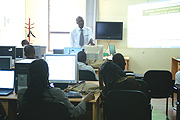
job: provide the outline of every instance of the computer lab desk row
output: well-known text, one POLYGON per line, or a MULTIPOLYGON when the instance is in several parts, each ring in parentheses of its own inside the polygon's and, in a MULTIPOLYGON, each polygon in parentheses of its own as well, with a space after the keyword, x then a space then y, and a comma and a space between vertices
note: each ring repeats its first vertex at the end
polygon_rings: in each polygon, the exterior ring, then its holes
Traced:
MULTIPOLYGON (((90 101, 87 104, 87 108, 85 109, 87 109, 85 114, 80 116, 79 118, 78 116, 78 120, 85 120, 83 119, 90 120, 101 120, 102 118, 102 113, 100 109, 100 93, 96 93, 98 94, 95 94, 95 99, 90 101)), ((17 95, 14 93, 11 94, 7 96, 0 96, 0 100, 3 102, 4 101, 8 103, 8 120, 17 120, 17 95)), ((76 105, 80 102, 81 102, 83 98, 69 98, 70 101, 75 105, 76 105)), ((98 81, 87 81, 90 82, 98 84, 98 81)), ((84 94, 83 97, 85 96, 84 94)))

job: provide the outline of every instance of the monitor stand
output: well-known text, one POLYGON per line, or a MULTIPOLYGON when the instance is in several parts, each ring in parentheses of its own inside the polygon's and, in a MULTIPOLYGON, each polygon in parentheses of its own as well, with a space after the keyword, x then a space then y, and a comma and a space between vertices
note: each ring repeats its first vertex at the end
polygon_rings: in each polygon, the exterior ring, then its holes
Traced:
POLYGON ((68 87, 68 83, 54 83, 54 87, 58 87, 62 89, 60 90, 63 90, 68 87))

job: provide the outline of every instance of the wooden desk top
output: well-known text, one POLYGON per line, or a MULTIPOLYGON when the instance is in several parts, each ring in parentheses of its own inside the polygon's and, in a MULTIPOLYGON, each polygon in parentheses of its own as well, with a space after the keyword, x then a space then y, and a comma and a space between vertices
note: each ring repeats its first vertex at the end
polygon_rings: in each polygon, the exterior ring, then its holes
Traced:
MULTIPOLYGON (((0 99, 5 100, 17 100, 17 94, 15 94, 15 92, 7 96, 0 96, 0 99)), ((81 102, 82 101, 85 96, 84 94, 83 97, 83 98, 70 98, 68 99, 72 102, 81 102)), ((95 99, 88 102, 92 102, 93 103, 97 101, 100 95, 100 93, 96 93, 95 95, 95 99)), ((99 85, 99 81, 87 81, 85 82, 95 83, 95 84, 99 85)))
POLYGON ((177 57, 173 57, 171 58, 177 61, 180 62, 180 57, 179 56, 177 57))

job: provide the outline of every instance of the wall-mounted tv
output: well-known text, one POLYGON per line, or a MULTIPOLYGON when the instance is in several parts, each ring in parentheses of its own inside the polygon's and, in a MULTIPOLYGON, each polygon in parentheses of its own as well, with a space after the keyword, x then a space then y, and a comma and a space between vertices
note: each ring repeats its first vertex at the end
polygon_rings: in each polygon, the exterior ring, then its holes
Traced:
POLYGON ((123 36, 123 22, 104 22, 96 21, 96 24, 95 37, 96 40, 122 40, 123 36))

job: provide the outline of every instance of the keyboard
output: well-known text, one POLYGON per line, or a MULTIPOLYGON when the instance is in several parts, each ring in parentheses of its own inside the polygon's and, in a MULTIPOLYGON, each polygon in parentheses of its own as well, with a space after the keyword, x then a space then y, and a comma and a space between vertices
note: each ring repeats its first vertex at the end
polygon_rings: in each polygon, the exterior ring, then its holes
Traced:
POLYGON ((68 91, 70 92, 65 92, 65 95, 69 98, 82 98, 82 94, 78 92, 72 91, 68 91))
POLYGON ((14 91, 12 90, 5 90, 1 89, 0 91, 0 95, 8 95, 14 91))

